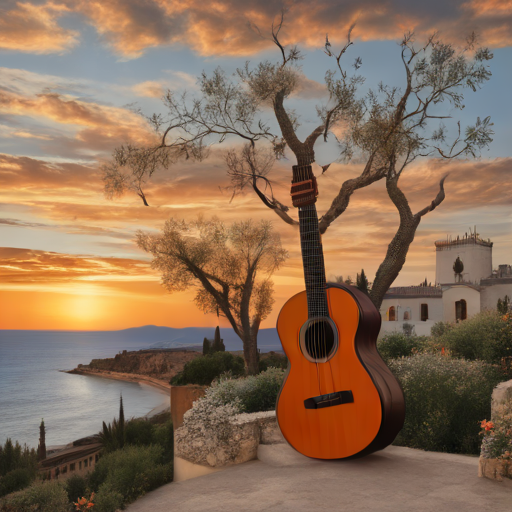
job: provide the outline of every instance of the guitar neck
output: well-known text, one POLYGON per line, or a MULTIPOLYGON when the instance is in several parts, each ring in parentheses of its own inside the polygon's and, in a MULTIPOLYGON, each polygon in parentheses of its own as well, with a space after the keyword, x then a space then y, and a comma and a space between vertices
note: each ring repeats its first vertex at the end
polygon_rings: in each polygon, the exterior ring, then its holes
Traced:
POLYGON ((306 186, 300 184, 313 180, 310 186, 317 190, 311 166, 307 166, 293 166, 292 195, 295 184, 298 191, 294 194, 299 203, 299 217, 301 248, 306 288, 309 318, 325 316, 329 316, 326 292, 326 280, 322 244, 320 235, 318 218, 315 204, 316 196, 303 201, 302 196, 306 194, 300 190, 306 186), (300 205, 300 202, 306 202, 306 205, 300 205))

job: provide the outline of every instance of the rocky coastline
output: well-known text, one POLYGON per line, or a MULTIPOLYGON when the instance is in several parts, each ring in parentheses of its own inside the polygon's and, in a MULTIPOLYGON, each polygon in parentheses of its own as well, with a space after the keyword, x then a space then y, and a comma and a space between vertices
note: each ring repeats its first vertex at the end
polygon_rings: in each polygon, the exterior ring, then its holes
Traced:
POLYGON ((71 374, 88 375, 119 380, 148 384, 166 393, 170 391, 170 379, 183 369, 184 365, 189 361, 201 355, 200 351, 185 349, 147 349, 136 351, 123 351, 117 354, 114 358, 94 359, 88 364, 80 364, 74 369, 67 372, 71 374))

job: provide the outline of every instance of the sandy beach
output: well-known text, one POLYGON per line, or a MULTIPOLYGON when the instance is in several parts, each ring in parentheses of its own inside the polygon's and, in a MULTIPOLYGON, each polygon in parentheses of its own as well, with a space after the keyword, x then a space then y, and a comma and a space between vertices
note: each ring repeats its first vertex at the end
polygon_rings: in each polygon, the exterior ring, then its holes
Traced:
POLYGON ((141 383, 149 385, 159 390, 163 393, 166 393, 169 397, 171 385, 166 381, 150 377, 145 375, 99 370, 93 370, 89 369, 85 370, 76 368, 76 369, 68 371, 66 373, 82 375, 89 375, 118 380, 141 383))

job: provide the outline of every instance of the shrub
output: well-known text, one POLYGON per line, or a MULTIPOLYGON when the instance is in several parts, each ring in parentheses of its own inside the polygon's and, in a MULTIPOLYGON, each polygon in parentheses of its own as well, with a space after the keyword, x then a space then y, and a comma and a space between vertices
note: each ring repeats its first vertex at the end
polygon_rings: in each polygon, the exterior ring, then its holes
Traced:
POLYGON ((4 496, 10 493, 21 490, 30 485, 33 480, 35 476, 33 472, 29 469, 25 468, 18 468, 20 469, 15 469, 9 472, 2 477, 0 477, 0 497, 4 496))
POLYGON ((173 434, 173 425, 172 420, 169 419, 166 423, 162 424, 154 425, 154 440, 156 444, 163 448, 163 453, 162 457, 164 462, 169 462, 173 460, 174 439, 173 434))
POLYGON ((193 384, 206 385, 210 385, 212 381, 223 373, 228 371, 237 376, 244 375, 245 371, 243 358, 236 356, 228 352, 215 352, 214 354, 197 357, 185 364, 183 371, 179 373, 171 379, 171 384, 176 385, 193 384))
POLYGON ((496 369, 483 362, 477 361, 468 361, 435 354, 418 354, 407 358, 388 361, 388 365, 403 387, 405 397, 406 415, 404 427, 395 440, 395 444, 428 450, 455 453, 467 453, 478 454, 480 446, 479 427, 482 418, 489 417, 492 390, 502 380, 496 369))
POLYGON ((130 502, 149 491, 172 480, 172 463, 163 464, 163 448, 155 445, 148 446, 129 446, 103 456, 99 461, 89 479, 89 485, 93 490, 98 492, 102 484, 108 484, 114 492, 121 494, 125 503, 130 502))
POLYGON ((123 498, 122 494, 114 490, 111 484, 107 483, 103 483, 100 487, 95 497, 94 502, 95 506, 94 508, 95 512, 115 512, 123 507, 123 498))
POLYGON ((378 342, 377 347, 382 358, 386 361, 398 358, 411 356, 413 353, 421 351, 425 347, 426 341, 426 337, 416 336, 408 336, 404 333, 400 332, 395 332, 393 333, 387 334, 378 342))
POLYGON ((271 367, 278 368, 286 369, 288 365, 288 360, 285 354, 279 354, 272 351, 268 355, 262 356, 259 361, 259 371, 262 372, 266 370, 271 367))
POLYGON ((206 390, 206 398, 212 401, 223 405, 239 401, 242 410, 247 413, 274 410, 278 394, 283 382, 285 370, 276 368, 270 368, 256 376, 250 376, 238 379, 226 378, 213 383, 211 387, 206 390))
POLYGON ((86 496, 87 490, 87 482, 85 478, 76 474, 69 477, 65 482, 65 487, 67 494, 69 502, 75 502, 82 497, 86 496))
POLYGON ((472 360, 479 359, 492 364, 500 364, 504 358, 512 357, 512 315, 502 315, 495 311, 484 311, 456 325, 451 329, 447 331, 439 338, 439 342, 457 356, 472 360))
POLYGON ((431 328, 431 336, 435 338, 439 338, 440 337, 445 333, 452 329, 454 325, 448 322, 439 321, 434 324, 431 328))
POLYGON ((133 419, 128 422, 125 427, 125 442, 130 445, 148 446, 154 442, 154 427, 149 421, 143 418, 136 418, 138 419, 133 419))
POLYGON ((36 484, 21 491, 16 492, 4 498, 0 507, 1 512, 69 512, 69 504, 67 494, 63 486, 59 482, 53 481, 40 484, 36 484))

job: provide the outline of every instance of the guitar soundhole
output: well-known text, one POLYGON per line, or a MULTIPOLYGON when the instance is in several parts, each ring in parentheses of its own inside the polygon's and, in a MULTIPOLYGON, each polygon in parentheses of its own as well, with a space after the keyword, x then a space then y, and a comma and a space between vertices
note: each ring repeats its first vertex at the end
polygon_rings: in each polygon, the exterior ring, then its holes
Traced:
POLYGON ((335 336, 332 327, 326 319, 311 320, 304 333, 304 347, 311 359, 316 360, 325 360, 331 353, 335 344, 335 336))

